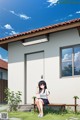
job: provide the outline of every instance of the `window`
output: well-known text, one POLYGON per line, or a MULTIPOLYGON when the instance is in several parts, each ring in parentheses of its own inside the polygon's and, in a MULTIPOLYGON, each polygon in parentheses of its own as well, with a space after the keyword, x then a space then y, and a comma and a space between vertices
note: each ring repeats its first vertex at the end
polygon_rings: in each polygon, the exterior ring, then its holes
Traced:
POLYGON ((80 47, 75 47, 74 50, 74 75, 80 75, 80 47))
POLYGON ((1 81, 3 78, 3 74, 4 73, 0 72, 0 77, 1 81))
POLYGON ((64 77, 69 76, 80 75, 80 46, 72 46, 74 47, 62 48, 61 51, 61 76, 64 77))

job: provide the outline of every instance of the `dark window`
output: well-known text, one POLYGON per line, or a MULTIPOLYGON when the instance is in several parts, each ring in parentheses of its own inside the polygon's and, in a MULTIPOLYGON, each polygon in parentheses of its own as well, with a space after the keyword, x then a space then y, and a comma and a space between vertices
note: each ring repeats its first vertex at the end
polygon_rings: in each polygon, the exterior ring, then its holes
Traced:
POLYGON ((1 81, 3 78, 3 74, 4 73, 0 72, 0 77, 1 81))
POLYGON ((73 46, 75 47, 62 48, 61 51, 61 76, 63 77, 67 76, 80 75, 80 46, 73 46))

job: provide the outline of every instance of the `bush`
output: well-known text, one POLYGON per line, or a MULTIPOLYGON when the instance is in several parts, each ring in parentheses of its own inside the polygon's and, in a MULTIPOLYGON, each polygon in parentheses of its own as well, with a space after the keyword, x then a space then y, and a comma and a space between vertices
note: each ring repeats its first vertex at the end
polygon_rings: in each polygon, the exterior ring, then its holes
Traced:
POLYGON ((6 102, 8 102, 10 112, 11 111, 17 111, 18 106, 19 104, 22 100, 21 99, 21 95, 22 95, 20 91, 16 92, 12 91, 9 90, 11 89, 5 89, 5 91, 4 91, 6 95, 6 99, 5 97, 6 102))

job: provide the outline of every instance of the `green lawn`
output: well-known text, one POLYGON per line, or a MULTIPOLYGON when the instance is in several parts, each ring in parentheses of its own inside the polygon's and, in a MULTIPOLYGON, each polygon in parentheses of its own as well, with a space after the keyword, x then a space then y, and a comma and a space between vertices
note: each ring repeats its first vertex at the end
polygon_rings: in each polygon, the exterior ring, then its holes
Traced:
POLYGON ((44 114, 46 115, 42 118, 39 118, 37 117, 38 113, 30 112, 9 112, 9 117, 23 118, 21 119, 24 120, 41 120, 39 119, 44 120, 80 120, 80 114, 68 113, 64 113, 62 114, 58 113, 60 114, 54 113, 50 113, 44 114))

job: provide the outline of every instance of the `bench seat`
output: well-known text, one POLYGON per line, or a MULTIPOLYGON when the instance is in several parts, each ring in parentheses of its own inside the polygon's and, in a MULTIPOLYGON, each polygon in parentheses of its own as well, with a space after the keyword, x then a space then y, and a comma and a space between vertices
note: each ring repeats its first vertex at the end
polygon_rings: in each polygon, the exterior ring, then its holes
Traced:
MULTIPOLYGON (((61 107, 61 111, 64 111, 65 109, 66 104, 56 104, 50 103, 52 104, 45 105, 48 106, 53 107, 51 106, 59 107, 57 106, 61 107)), ((36 104, 31 104, 34 105, 34 112, 36 108, 36 104)))

